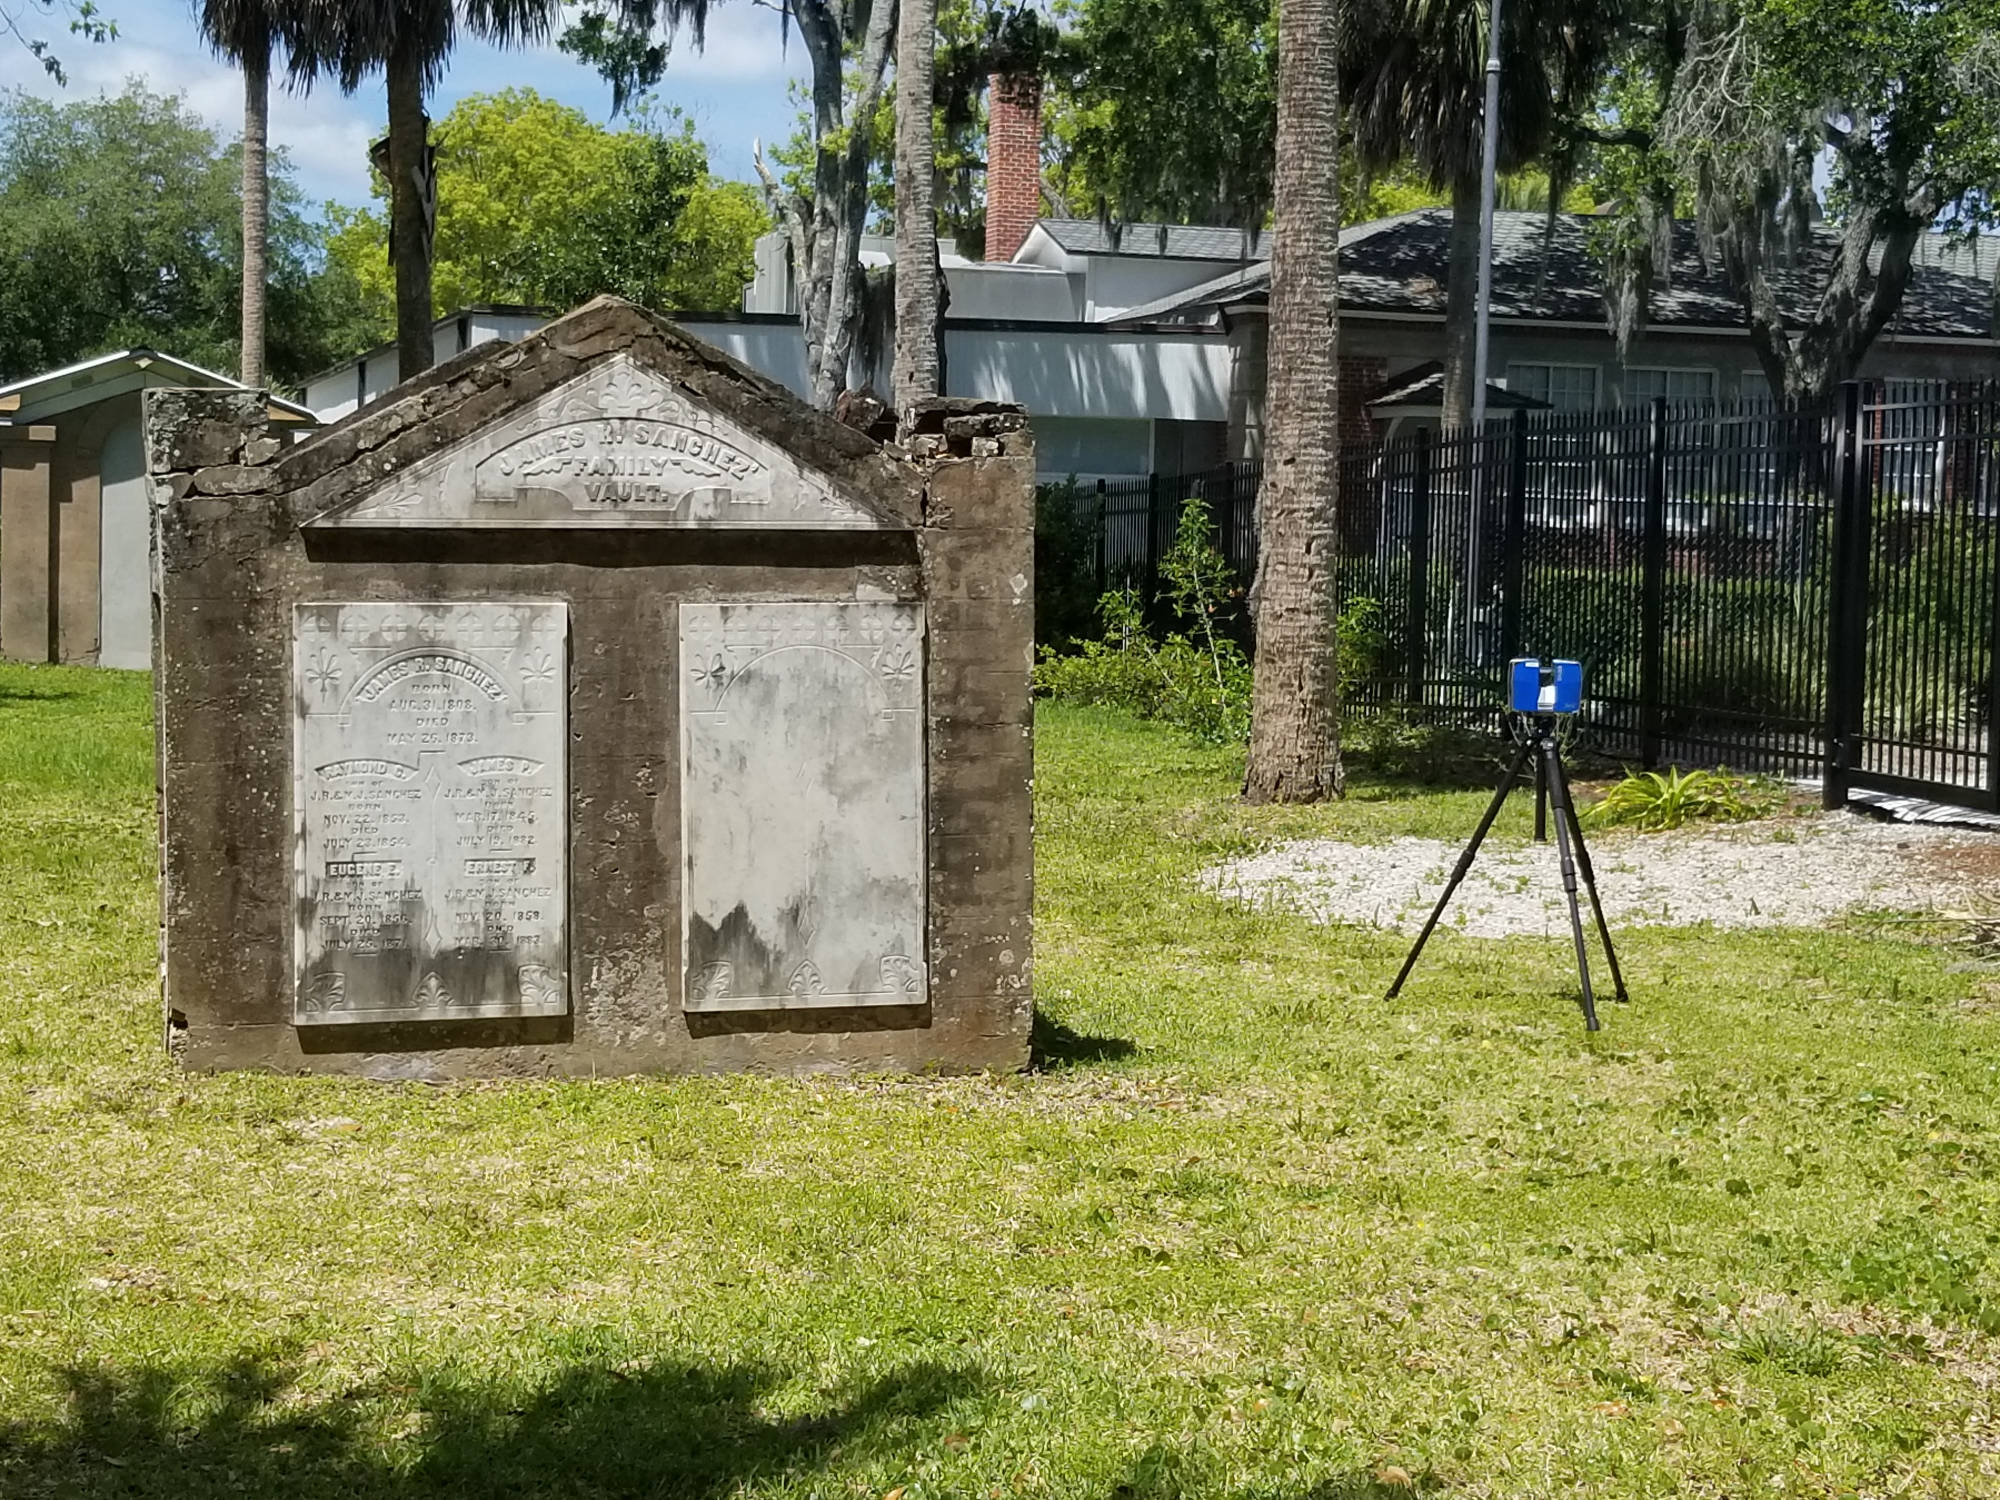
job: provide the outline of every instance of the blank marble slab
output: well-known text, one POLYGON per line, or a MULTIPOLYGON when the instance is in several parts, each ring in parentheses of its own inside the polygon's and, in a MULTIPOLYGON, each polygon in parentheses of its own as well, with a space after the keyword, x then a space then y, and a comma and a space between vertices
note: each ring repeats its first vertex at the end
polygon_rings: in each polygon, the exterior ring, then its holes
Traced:
POLYGON ((916 602, 684 604, 679 610, 686 921, 684 1006, 689 1012, 921 1004, 927 995, 924 954, 926 896, 923 606, 916 602))
POLYGON ((558 1015, 567 1012, 566 765, 567 608, 563 603, 486 601, 446 603, 308 603, 294 611, 295 1021, 310 1026, 558 1015))

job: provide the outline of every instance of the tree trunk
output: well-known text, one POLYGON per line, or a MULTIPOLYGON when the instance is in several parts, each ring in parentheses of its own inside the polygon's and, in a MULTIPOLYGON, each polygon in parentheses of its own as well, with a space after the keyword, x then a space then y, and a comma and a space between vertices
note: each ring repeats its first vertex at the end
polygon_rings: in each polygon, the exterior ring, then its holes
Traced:
POLYGON ((246 47, 242 59, 245 100, 242 151, 242 228, 240 378, 247 387, 262 388, 266 383, 265 368, 268 212, 267 150, 270 48, 267 36, 260 47, 246 47))
MULTIPOLYGON (((821 409, 830 410, 846 387, 862 310, 859 243, 865 222, 867 203, 867 132, 857 125, 849 132, 853 147, 837 155, 838 168, 825 193, 833 210, 823 221, 816 254, 824 254, 827 264, 825 325, 820 346, 820 365, 813 375, 812 400, 821 409)), ((857 109, 854 120, 866 118, 857 109)))
POLYGON ((1337 0, 1279 0, 1275 201, 1269 305, 1268 427, 1260 515, 1257 639, 1251 730, 1244 794, 1252 802, 1308 802, 1339 796, 1344 786, 1338 746, 1338 684, 1335 634, 1338 448, 1337 337, 1338 150, 1337 0))
POLYGON ((815 140, 814 190, 806 239, 808 263, 801 285, 801 319, 807 354, 808 398, 821 410, 830 410, 841 383, 825 377, 834 355, 829 345, 836 335, 836 305, 848 279, 838 274, 843 155, 834 143, 842 122, 839 51, 835 49, 829 75, 818 56, 814 56, 815 140))
POLYGON ((867 9, 868 27, 857 57, 850 58, 844 9, 823 0, 787 0, 812 64, 814 174, 812 196, 786 193, 757 152, 753 159, 771 209, 788 233, 804 343, 808 399, 828 411, 845 388, 862 308, 859 242, 866 217, 870 134, 865 123, 875 118, 896 36, 897 5, 885 0, 867 9), (850 112, 845 103, 845 63, 852 61, 862 85, 850 112))
POLYGON ((421 66, 414 44, 399 43, 391 52, 386 65, 390 135, 390 253, 395 276, 399 381, 407 381, 426 372, 434 362, 431 269, 431 179, 421 66))
POLYGON ((939 264, 934 204, 934 146, 932 121, 937 0, 901 0, 896 60, 896 260, 893 404, 900 414, 920 400, 939 395, 939 264))
POLYGON ((1448 430, 1463 427, 1470 420, 1473 404, 1476 354, 1478 269, 1482 204, 1481 179, 1477 172, 1455 178, 1452 193, 1452 217, 1448 241, 1442 425, 1448 430))

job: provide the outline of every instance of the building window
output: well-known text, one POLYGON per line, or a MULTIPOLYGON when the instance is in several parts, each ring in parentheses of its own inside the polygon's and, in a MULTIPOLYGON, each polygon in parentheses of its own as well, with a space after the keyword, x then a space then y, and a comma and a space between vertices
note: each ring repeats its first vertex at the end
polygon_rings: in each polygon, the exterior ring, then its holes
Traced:
POLYGON ((1739 399, 1744 405, 1762 407, 1775 405, 1776 401, 1768 377, 1761 368, 1742 371, 1738 383, 1739 399))
POLYGON ((1923 512, 1937 511, 1947 490, 1950 442, 1947 419, 1950 388, 1945 382, 1894 378, 1883 381, 1879 407, 1867 416, 1882 492, 1900 498, 1907 509, 1923 512))
POLYGON ((1624 371, 1623 392, 1625 407, 1639 407, 1662 397, 1671 404, 1708 403, 1714 401, 1716 390, 1716 372, 1708 369, 1629 367, 1624 371))
POLYGON ((1588 411, 1597 408, 1599 370, 1596 366, 1529 363, 1510 363, 1507 368, 1507 390, 1543 401, 1558 411, 1588 411))

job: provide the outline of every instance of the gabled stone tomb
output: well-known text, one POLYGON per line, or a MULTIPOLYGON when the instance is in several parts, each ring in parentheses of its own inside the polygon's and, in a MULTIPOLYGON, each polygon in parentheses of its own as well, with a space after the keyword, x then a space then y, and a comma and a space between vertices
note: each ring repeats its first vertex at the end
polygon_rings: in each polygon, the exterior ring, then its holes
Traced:
POLYGON ((1033 454, 1019 410, 965 402, 920 408, 901 446, 880 445, 638 308, 605 298, 516 345, 482 346, 295 448, 273 442, 254 395, 173 390, 148 395, 148 458, 155 503, 164 978, 171 1041, 187 1066, 303 1068, 407 1077, 721 1069, 1012 1068, 1026 1062, 1029 1022, 1033 454))

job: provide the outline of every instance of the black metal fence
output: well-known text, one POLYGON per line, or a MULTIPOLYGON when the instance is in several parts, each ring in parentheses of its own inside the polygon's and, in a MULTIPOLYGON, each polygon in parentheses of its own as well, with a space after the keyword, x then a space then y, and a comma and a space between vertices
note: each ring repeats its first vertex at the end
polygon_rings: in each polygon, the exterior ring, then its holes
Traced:
POLYGON ((1832 562, 1833 630, 1830 640, 1826 779, 1829 803, 1854 786, 1935 798, 2000 811, 2000 734, 1996 734, 1995 664, 2000 656, 2000 383, 1978 387, 1893 387, 1881 393, 1845 390, 1830 480, 1837 506, 1836 551, 1832 562))
MULTIPOLYGON (((1505 660, 1533 652, 1582 660, 1590 697, 1582 727, 1600 749, 1647 763, 1720 764, 1910 790, 1955 789, 1959 802, 1992 801, 2000 781, 1991 671, 2000 654, 2000 388, 1908 382, 1847 389, 1833 408, 1652 406, 1610 413, 1519 415, 1477 437, 1426 433, 1345 451, 1341 463, 1342 622, 1357 669, 1345 689, 1350 710, 1471 723, 1492 719, 1505 660)), ((1208 473, 1071 487, 1052 498, 1075 567, 1094 591, 1127 584, 1151 602, 1185 497, 1206 499, 1218 544, 1247 585, 1255 569, 1257 468, 1239 464, 1208 473)))

